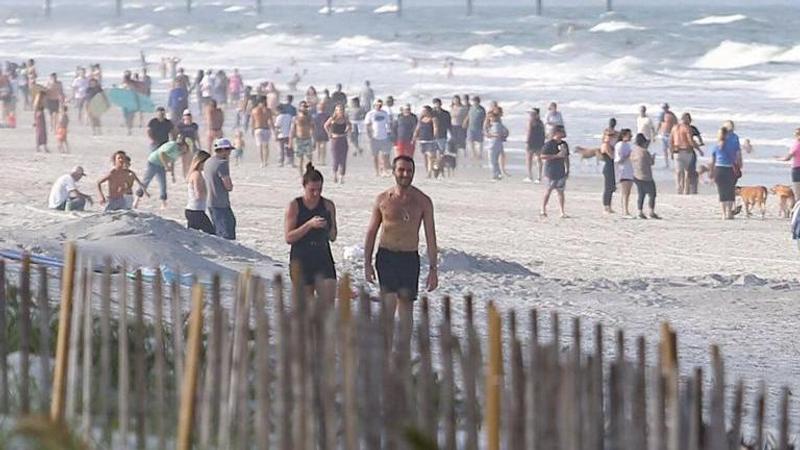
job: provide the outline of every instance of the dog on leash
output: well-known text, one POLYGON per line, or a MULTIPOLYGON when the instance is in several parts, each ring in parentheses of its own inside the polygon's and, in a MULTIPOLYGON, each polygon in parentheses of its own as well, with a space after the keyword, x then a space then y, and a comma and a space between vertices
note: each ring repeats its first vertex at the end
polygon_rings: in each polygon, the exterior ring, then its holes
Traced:
POLYGON ((765 216, 766 208, 766 202, 768 194, 767 188, 763 186, 736 186, 736 196, 741 197, 747 217, 752 216, 751 208, 758 206, 760 207, 762 220, 765 216))
POLYGON ((595 159, 595 169, 599 165, 601 152, 599 148, 589 148, 580 146, 576 146, 573 153, 580 155, 580 162, 582 166, 585 160, 587 162, 593 158, 595 159))
POLYGON ((770 192, 778 197, 780 203, 779 206, 779 217, 785 218, 789 218, 792 209, 796 201, 794 192, 790 186, 784 185, 775 185, 770 190, 770 192))
POLYGON ((453 174, 456 167, 456 156, 449 153, 445 153, 438 156, 433 162, 432 170, 433 172, 434 178, 445 177, 451 177, 453 174))

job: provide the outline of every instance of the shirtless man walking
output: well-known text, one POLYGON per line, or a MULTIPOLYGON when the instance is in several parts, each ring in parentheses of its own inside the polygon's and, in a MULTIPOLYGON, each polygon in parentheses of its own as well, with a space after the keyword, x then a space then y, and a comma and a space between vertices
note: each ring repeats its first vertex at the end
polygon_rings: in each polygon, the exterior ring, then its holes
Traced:
POLYGON ((269 143, 272 133, 274 133, 274 124, 271 111, 266 106, 267 101, 265 96, 259 96, 256 108, 252 109, 250 117, 251 127, 257 149, 258 148, 261 159, 261 168, 268 166, 269 154, 269 143))
POLYGON ((314 148, 312 139, 313 127, 314 126, 309 112, 309 104, 305 101, 301 101, 299 105, 300 107, 297 114, 294 119, 291 126, 289 140, 289 147, 294 149, 294 153, 298 161, 298 166, 301 177, 306 169, 305 162, 312 162, 312 155, 314 148))
POLYGON ((376 269, 381 292, 393 317, 397 310, 411 321, 413 309, 413 301, 417 298, 420 270, 420 260, 418 252, 420 227, 424 225, 429 265, 429 272, 426 282, 426 289, 430 292, 438 287, 438 274, 437 270, 438 252, 435 229, 433 203, 429 197, 412 185, 415 169, 414 160, 408 156, 402 155, 395 158, 392 164, 396 185, 378 195, 372 213, 365 240, 365 277, 368 282, 374 283, 376 269), (372 260, 377 235, 380 228, 382 229, 374 266, 372 260))
POLYGON ((222 138, 223 134, 222 130, 224 122, 224 113, 222 109, 218 107, 216 100, 210 99, 207 104, 205 115, 206 123, 208 127, 207 134, 207 148, 211 148, 213 142, 217 139, 222 138))
POLYGON ((672 129, 670 143, 670 150, 675 160, 676 182, 676 187, 678 195, 688 195, 690 192, 691 178, 691 163, 695 155, 695 149, 702 151, 697 143, 693 140, 691 125, 691 117, 688 113, 684 113, 681 119, 681 123, 672 129))
POLYGON ((662 139, 663 150, 665 163, 665 167, 669 169, 669 162, 671 158, 670 147, 671 149, 671 134, 673 129, 677 124, 677 118, 670 108, 669 104, 665 103, 662 106, 662 112, 659 118, 659 134, 662 139))

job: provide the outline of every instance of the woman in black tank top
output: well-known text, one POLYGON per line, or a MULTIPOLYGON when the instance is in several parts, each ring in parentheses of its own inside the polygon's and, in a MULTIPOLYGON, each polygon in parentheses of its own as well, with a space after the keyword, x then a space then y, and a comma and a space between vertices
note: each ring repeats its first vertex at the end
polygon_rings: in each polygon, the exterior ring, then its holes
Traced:
POLYGON ((293 200, 287 208, 285 218, 285 239, 291 246, 290 254, 291 276, 293 284, 303 286, 309 296, 317 295, 321 299, 333 301, 336 288, 336 271, 329 243, 335 241, 337 235, 336 214, 333 202, 322 197, 323 176, 310 162, 303 177, 304 195, 293 200))

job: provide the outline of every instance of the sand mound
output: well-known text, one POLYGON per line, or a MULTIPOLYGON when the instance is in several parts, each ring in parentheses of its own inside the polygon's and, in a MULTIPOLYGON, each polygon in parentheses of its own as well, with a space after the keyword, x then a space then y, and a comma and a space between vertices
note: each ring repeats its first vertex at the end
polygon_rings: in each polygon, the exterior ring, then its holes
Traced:
POLYGON ((540 276, 522 265, 516 262, 480 255, 469 254, 462 251, 450 249, 442 249, 439 258, 439 270, 442 272, 455 272, 486 273, 504 275, 540 276))
POLYGON ((157 267, 163 264, 179 264, 182 272, 190 272, 200 276, 214 273, 227 274, 234 270, 251 265, 260 273, 268 274, 276 264, 272 259, 256 251, 239 244, 189 229, 171 220, 147 213, 127 211, 108 214, 87 215, 76 221, 54 223, 38 229, 15 231, 10 240, 28 251, 61 258, 63 242, 73 241, 77 243, 80 255, 98 261, 110 255, 115 266, 125 262, 128 267, 157 267))

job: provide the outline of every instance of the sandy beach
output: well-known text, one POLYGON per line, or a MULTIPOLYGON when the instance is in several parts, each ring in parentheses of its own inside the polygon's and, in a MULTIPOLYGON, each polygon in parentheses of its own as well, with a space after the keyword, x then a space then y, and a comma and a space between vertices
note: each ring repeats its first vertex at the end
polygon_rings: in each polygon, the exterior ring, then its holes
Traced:
MULTIPOLYGON (((631 347, 633 336, 642 334, 655 343, 659 323, 668 319, 678 331, 683 372, 708 361, 708 345, 719 342, 731 373, 730 380, 768 378, 775 395, 780 384, 794 385, 800 367, 794 333, 797 300, 796 247, 788 231, 788 221, 777 217, 777 200, 770 198, 767 217, 720 221, 714 185, 701 185, 700 196, 676 196, 671 182, 658 182, 657 210, 665 220, 633 220, 601 214, 601 175, 573 160, 573 173, 567 187, 567 219, 559 219, 553 202, 549 219, 537 217, 543 186, 521 182, 525 175, 518 170, 501 182, 491 182, 489 168, 465 167, 463 162, 452 179, 431 180, 418 173, 415 184, 433 198, 440 248, 441 288, 432 295, 435 315, 442 294, 458 299, 469 292, 475 294, 481 312, 487 299, 496 301, 504 310, 539 308, 546 318, 550 311, 583 318, 584 334, 589 337, 593 321, 602 322, 608 329, 625 328, 631 347)), ((289 249, 283 239, 283 212, 289 201, 301 193, 298 170, 277 167, 274 151, 270 167, 261 169, 250 146, 240 167, 231 167, 235 188, 230 200, 238 221, 238 245, 183 229, 186 191, 182 180, 169 185, 169 208, 159 212, 157 198, 145 199, 139 214, 101 215, 97 206, 84 213, 63 213, 47 210, 46 200, 52 181, 78 163, 90 174, 79 184, 82 191, 96 196, 95 181, 109 169, 111 152, 123 148, 133 157, 133 169, 141 174, 148 149, 144 129, 134 129, 133 137, 126 137, 115 110, 105 117, 104 136, 94 138, 76 120, 70 131, 71 154, 34 153, 29 111, 22 114, 20 128, 0 130, 0 154, 6 170, 0 181, 0 248, 20 247, 57 256, 64 239, 74 239, 91 253, 106 251, 127 258, 130 265, 153 266, 171 260, 198 272, 253 266, 259 274, 285 273, 289 249)), ((359 284, 363 281, 362 259, 343 256, 359 253, 374 196, 394 183, 392 179, 374 177, 370 158, 350 156, 346 184, 326 183, 323 194, 338 204, 339 239, 332 246, 339 273, 351 272, 359 284)), ((462 306, 457 300, 454 311, 458 325, 462 306)), ((605 348, 613 348, 611 331, 605 348)), ((657 178, 669 178, 661 168, 657 178)), ((319 167, 327 177, 330 168, 319 167)))

